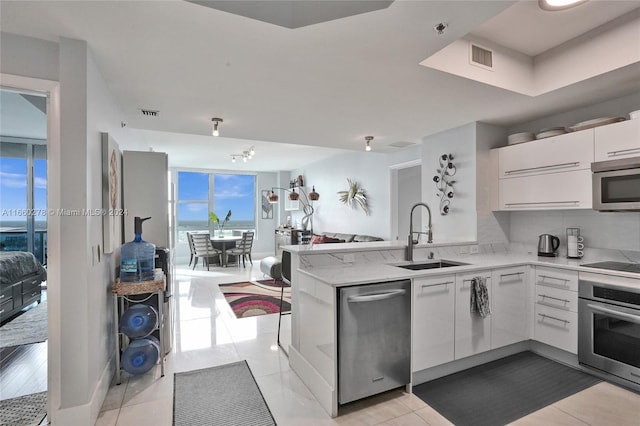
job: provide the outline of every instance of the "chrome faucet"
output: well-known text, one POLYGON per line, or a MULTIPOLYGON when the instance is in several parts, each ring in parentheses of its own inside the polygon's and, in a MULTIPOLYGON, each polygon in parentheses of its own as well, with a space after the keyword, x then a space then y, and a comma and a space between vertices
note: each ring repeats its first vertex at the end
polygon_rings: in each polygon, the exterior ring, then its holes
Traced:
POLYGON ((406 260, 411 261, 413 260, 413 253, 414 245, 418 243, 418 239, 414 240, 413 237, 414 234, 427 234, 427 243, 432 243, 432 225, 431 212, 429 206, 424 203, 420 202, 415 204, 412 208, 410 212, 410 228, 408 237, 407 256, 406 260), (417 206, 423 206, 427 209, 428 215, 428 228, 427 232, 413 231, 413 212, 417 206))

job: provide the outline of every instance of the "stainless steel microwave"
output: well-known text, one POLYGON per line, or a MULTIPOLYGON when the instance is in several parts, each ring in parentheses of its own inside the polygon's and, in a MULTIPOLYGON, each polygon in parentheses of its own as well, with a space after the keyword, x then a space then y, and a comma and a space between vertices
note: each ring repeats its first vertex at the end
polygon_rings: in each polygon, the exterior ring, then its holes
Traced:
POLYGON ((593 190, 593 209, 601 211, 640 211, 640 157, 634 157, 622 159, 591 163, 593 190))

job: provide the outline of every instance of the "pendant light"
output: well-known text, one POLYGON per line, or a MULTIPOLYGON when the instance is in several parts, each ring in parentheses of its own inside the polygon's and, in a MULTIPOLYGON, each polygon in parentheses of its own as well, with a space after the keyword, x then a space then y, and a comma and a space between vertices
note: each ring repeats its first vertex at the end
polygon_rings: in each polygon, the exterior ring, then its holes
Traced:
POLYGON ((371 149, 370 142, 375 138, 372 136, 365 136, 365 138, 364 138, 366 142, 365 151, 369 152, 371 149))
POLYGON ((219 132, 218 127, 220 125, 218 124, 223 122, 223 119, 221 118, 215 118, 215 117, 210 120, 214 123, 213 124, 212 136, 218 137, 219 136, 219 132))

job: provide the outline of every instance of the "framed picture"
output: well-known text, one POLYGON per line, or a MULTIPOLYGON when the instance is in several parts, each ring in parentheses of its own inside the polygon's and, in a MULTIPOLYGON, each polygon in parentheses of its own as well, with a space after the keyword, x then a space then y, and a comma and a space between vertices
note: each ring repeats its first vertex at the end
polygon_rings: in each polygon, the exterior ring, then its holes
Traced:
POLYGON ((269 190, 263 190, 261 193, 261 201, 262 209, 261 207, 262 215, 262 219, 273 219, 273 204, 269 203, 268 196, 270 192, 269 190))
POLYGON ((117 143, 108 133, 101 133, 102 145, 102 187, 103 209, 103 253, 111 253, 122 244, 122 225, 123 217, 121 184, 122 186, 121 174, 122 160, 122 156, 117 143))

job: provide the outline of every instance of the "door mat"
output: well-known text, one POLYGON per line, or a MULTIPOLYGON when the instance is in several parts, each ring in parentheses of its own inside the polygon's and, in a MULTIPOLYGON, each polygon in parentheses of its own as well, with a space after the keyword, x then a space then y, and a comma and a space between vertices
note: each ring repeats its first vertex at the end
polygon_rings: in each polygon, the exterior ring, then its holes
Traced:
POLYGON ((241 361, 233 363, 210 368, 174 374, 174 407, 173 426, 206 426, 215 425, 219 426, 244 425, 260 426, 277 425, 270 411, 246 361, 241 361))
POLYGON ((457 426, 487 426, 504 425, 601 382, 597 378, 573 368, 550 360, 530 352, 524 352, 475 367, 413 387, 413 393, 457 426))
POLYGON ((41 342, 47 340, 47 300, 41 301, 41 303, 22 314, 0 328, 0 348, 24 345, 41 342))
MULTIPOLYGON (((271 280, 264 280, 260 282, 242 282, 218 285, 237 318, 244 318, 254 316, 269 314, 275 314, 280 312, 280 299, 283 288, 280 286, 271 284, 271 280)), ((290 312, 291 308, 291 298, 290 287, 285 287, 282 308, 282 312, 290 312)))
POLYGON ((23 426, 39 425, 46 415, 47 397, 47 391, 36 393, 0 401, 0 425, 23 426))

